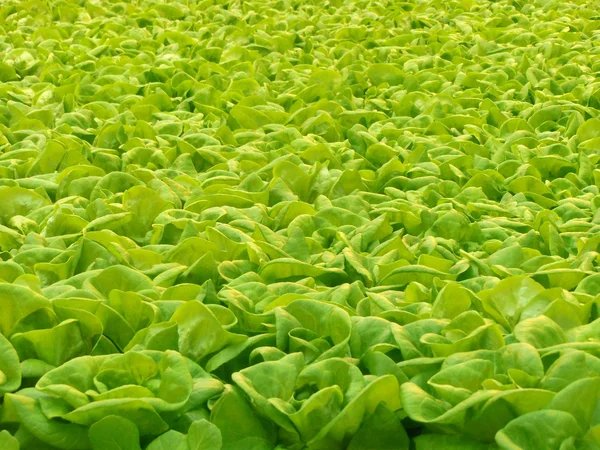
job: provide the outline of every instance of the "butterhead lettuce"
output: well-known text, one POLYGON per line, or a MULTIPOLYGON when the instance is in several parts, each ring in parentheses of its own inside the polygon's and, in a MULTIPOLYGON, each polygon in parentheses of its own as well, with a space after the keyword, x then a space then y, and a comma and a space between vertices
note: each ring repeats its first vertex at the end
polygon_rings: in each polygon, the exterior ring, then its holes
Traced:
POLYGON ((600 4, 594 0, 433 0, 137 0, 4 0, 0 5, 0 450, 600 450, 600 76, 600 4))

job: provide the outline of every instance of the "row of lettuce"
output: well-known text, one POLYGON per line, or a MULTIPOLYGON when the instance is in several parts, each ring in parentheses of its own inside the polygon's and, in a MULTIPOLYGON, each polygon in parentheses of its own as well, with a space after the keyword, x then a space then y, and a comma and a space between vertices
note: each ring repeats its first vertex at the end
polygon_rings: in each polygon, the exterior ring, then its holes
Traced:
POLYGON ((8 0, 0 8, 0 448, 10 450, 600 450, 600 165, 600 20, 592 1, 385 0, 135 1, 8 0))
MULTIPOLYGON (((423 448, 486 448, 484 442, 525 442, 547 449, 548 432, 557 443, 583 437, 576 448, 596 448, 594 418, 600 386, 600 362, 598 358, 600 320, 595 319, 600 275, 586 277, 572 293, 560 288, 547 288, 525 276, 511 276, 476 294, 458 282, 435 279, 430 288, 413 280, 402 297, 397 290, 368 290, 360 280, 330 288, 316 286, 317 275, 294 282, 265 283, 255 271, 233 278, 217 295, 211 279, 200 285, 183 283, 165 289, 138 271, 120 265, 88 272, 42 289, 36 288, 34 275, 20 275, 11 283, 0 283, 3 310, 0 339, 4 425, 18 424, 18 440, 36 448, 82 449, 102 447, 103 439, 113 439, 110 429, 123 427, 127 441, 140 438, 152 448, 221 448, 198 443, 212 435, 227 448, 305 448, 323 449, 408 448, 408 437, 404 429, 428 424, 436 432, 416 438, 423 448)), ((17 264, 3 263, 2 274, 19 273, 17 264)))

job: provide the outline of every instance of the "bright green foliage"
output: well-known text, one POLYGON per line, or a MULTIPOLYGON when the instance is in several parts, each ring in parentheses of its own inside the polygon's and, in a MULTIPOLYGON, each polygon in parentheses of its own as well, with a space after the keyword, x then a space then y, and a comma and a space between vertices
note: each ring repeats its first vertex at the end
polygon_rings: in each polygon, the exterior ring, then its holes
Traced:
POLYGON ((594 0, 2 0, 0 10, 0 450, 600 450, 600 1, 594 0))

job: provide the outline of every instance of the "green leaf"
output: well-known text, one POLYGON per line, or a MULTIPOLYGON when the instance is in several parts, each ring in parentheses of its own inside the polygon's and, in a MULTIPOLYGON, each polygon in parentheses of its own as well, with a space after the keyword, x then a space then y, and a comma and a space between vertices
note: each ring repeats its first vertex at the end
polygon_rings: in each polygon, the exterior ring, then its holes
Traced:
POLYGON ((571 414, 577 421, 582 430, 588 429, 597 406, 600 390, 600 377, 586 378, 580 379, 572 383, 557 394, 548 406, 548 409, 565 411, 571 414))
POLYGON ((71 359, 84 355, 89 347, 85 342, 83 338, 80 325, 78 321, 73 319, 69 319, 50 329, 43 329, 28 331, 24 333, 16 333, 12 336, 11 341, 22 359, 38 359, 57 367, 71 359), (52 346, 47 345, 48 342, 53 342, 52 346))
POLYGON ((134 218, 132 222, 126 225, 125 230, 126 235, 137 240, 143 240, 148 232, 150 231, 156 217, 163 211, 172 207, 168 202, 162 199, 160 195, 153 190, 142 186, 134 186, 123 193, 123 205, 125 209, 133 214, 134 218))
POLYGON ((22 377, 19 357, 13 346, 11 344, 1 333, 0 336, 0 395, 17 390, 20 386, 22 377))
POLYGON ((174 430, 169 430, 152 441, 145 450, 189 450, 186 435, 180 433, 174 430))
POLYGON ((433 305, 432 312, 433 317, 453 319, 460 314, 468 309, 471 305, 471 298, 467 290, 457 284, 449 283, 440 291, 433 305))
MULTIPOLYGON (((332 449, 343 448, 344 441, 358 432, 365 417, 374 413, 379 405, 383 404, 392 411, 398 411, 401 406, 397 380, 394 376, 388 375, 376 379, 359 392, 355 398, 347 404, 337 416, 320 430, 318 434, 308 443, 309 448, 320 449, 332 449)), ((401 445, 407 440, 401 431, 396 437, 401 445)))
POLYGON ((238 344, 247 340, 247 336, 232 333, 226 330, 219 321, 217 317, 203 304, 197 301, 189 301, 177 309, 171 319, 172 322, 177 323, 179 332, 179 342, 178 346, 183 355, 195 361, 200 361, 208 356, 213 354, 227 346, 238 344))
POLYGON ((375 450, 401 450, 409 448, 409 438, 401 423, 399 418, 382 403, 377 407, 375 411, 361 426, 350 442, 347 450, 355 450, 368 448, 375 450))
POLYGON ((509 450, 518 449, 529 449, 552 450, 562 448, 566 448, 562 445, 567 445, 569 440, 580 434, 580 429, 574 417, 570 414, 566 412, 553 410, 543 410, 529 413, 517 418, 512 421, 496 435, 496 441, 500 448, 509 450))
POLYGON ((275 442, 275 436, 271 428, 264 425, 248 403, 238 391, 230 386, 226 386, 224 393, 215 404, 211 412, 211 422, 221 431, 222 439, 222 450, 244 450, 250 448, 258 450, 271 450, 275 442))
POLYGON ((41 441, 57 448, 62 448, 66 450, 74 450, 91 448, 86 428, 79 425, 53 419, 48 419, 43 412, 37 399, 31 391, 23 392, 21 390, 19 394, 6 394, 5 399, 11 410, 15 411, 17 416, 25 429, 34 436, 41 441))
POLYGON ((35 321, 35 316, 31 316, 36 312, 50 307, 50 302, 44 297, 25 287, 17 285, 4 283, 0 283, 0 304, 2 307, 2 313, 0 316, 0 333, 10 338, 16 325, 23 319, 29 316, 35 321))
POLYGON ((600 137, 600 119, 592 118, 583 123, 577 130, 577 136, 581 141, 585 141, 596 138, 600 137))
POLYGON ((92 425, 89 430, 90 441, 93 450, 141 450, 139 443, 139 435, 138 430, 134 423, 120 416, 107 416, 92 425))
POLYGON ((0 205, 0 224, 7 225, 12 218, 16 216, 26 216, 32 212, 50 204, 48 200, 34 191, 19 187, 0 186, 0 196, 3 200, 0 205))
POLYGON ((401 69, 391 64, 374 64, 369 67, 368 74, 369 78, 374 85, 378 85, 382 83, 387 83, 393 86, 399 85, 404 79, 404 75, 401 69))
POLYGON ((221 431, 214 425, 206 420, 202 419, 203 420, 196 421, 192 423, 189 429, 187 437, 187 442, 190 450, 220 450, 222 446, 222 442, 221 431))
POLYGON ((486 312, 502 325, 509 329, 513 327, 518 323, 521 312, 526 305, 538 294, 544 290, 542 286, 529 278, 520 276, 522 277, 510 277, 503 280, 490 290, 479 293, 486 312))
POLYGON ((131 291, 137 292, 146 289, 151 289, 155 286, 148 277, 137 271, 121 265, 106 268, 99 274, 90 278, 89 283, 107 298, 112 290, 131 291))
POLYGON ((563 330, 552 320, 545 316, 540 316, 535 318, 525 320, 516 325, 514 329, 514 334, 517 340, 521 342, 530 344, 537 348, 547 348, 567 342, 567 337, 563 330))
POLYGON ((144 401, 130 398, 114 398, 90 403, 74 410, 63 416, 67 420, 72 423, 86 426, 90 426, 94 423, 108 416, 113 415, 127 418, 137 425, 140 435, 155 435, 167 430, 167 425, 152 407, 144 401))
POLYGON ((20 446, 19 441, 14 437, 6 430, 2 430, 0 433, 0 448, 7 450, 19 450, 20 446))

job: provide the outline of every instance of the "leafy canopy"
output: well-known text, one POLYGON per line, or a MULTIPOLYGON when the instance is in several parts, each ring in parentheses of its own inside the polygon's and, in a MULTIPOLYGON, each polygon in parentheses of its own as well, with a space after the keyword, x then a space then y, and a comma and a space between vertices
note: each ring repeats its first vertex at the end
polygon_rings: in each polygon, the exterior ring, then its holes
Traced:
POLYGON ((90 0, 3 0, 0 7, 0 448, 10 450, 537 450, 600 450, 600 270, 600 3, 596 0, 407 0, 90 0))

